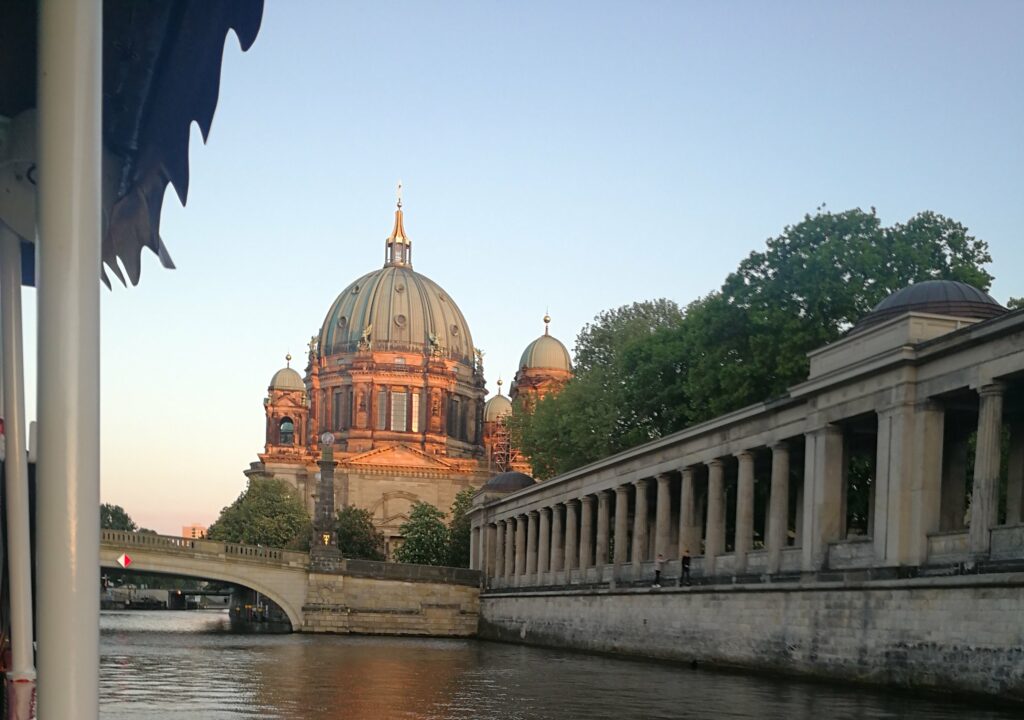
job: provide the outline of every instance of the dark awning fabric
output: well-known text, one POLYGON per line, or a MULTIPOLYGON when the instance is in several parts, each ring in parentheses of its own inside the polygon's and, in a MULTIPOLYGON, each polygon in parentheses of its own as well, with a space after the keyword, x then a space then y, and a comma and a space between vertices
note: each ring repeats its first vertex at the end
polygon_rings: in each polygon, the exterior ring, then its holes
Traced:
MULTIPOLYGON (((264 0, 105 0, 103 24, 103 109, 104 177, 103 202, 105 223, 102 243, 103 279, 109 286, 106 267, 123 282, 139 283, 142 248, 147 247, 157 255, 165 267, 174 267, 158 231, 165 187, 171 182, 182 204, 186 203, 189 177, 188 148, 191 122, 197 122, 205 140, 208 136, 218 98, 223 50, 228 30, 234 31, 244 52, 254 43, 262 20, 264 0)), ((36 106, 37 8, 36 0, 0 0, 0 115, 13 117, 36 106)))

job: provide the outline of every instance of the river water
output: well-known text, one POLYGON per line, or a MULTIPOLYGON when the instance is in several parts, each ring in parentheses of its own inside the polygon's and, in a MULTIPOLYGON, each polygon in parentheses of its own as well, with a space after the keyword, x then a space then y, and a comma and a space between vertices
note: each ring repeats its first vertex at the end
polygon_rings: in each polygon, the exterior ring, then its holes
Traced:
POLYGON ((229 632, 226 611, 103 611, 101 619, 101 717, 107 720, 233 720, 241 718, 268 720, 512 719, 543 720, 658 718, 826 720, 1020 718, 1019 712, 977 708, 970 704, 768 677, 697 670, 682 666, 475 641, 298 635, 242 635, 229 632))

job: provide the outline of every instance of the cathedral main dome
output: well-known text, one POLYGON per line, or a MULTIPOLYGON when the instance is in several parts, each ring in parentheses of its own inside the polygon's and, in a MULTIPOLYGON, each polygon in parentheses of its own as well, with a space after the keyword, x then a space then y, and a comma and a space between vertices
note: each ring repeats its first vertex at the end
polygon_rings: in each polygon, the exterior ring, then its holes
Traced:
POLYGON ((404 231, 402 212, 400 205, 396 213, 394 230, 387 240, 387 259, 384 267, 364 275, 347 286, 338 296, 329 309, 320 331, 319 342, 320 353, 325 356, 355 352, 361 348, 375 351, 420 352, 426 355, 442 356, 472 367, 475 361, 474 346, 468 324, 458 306, 437 283, 412 269, 411 258, 411 244, 404 231))

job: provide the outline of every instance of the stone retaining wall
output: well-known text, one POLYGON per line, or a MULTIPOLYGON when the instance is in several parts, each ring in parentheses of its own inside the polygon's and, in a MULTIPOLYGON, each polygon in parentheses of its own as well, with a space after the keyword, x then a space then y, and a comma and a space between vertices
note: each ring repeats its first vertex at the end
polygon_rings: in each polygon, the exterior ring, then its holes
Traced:
POLYGON ((303 608, 304 623, 300 631, 319 633, 353 633, 383 635, 415 635, 441 637, 466 637, 476 635, 479 615, 479 589, 474 586, 438 582, 389 580, 333 574, 310 574, 306 602, 303 608))
POLYGON ((981 693, 1024 702, 1024 572, 1004 575, 881 581, 857 584, 817 583, 812 587, 793 584, 648 590, 546 592, 484 595, 481 606, 480 636, 489 639, 683 661, 692 661, 910 687, 981 693))

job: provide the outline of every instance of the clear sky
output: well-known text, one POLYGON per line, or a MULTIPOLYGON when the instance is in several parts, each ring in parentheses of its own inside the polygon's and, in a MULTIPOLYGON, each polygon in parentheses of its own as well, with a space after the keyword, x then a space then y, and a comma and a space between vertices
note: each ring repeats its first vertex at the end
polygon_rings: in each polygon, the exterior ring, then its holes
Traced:
MULTIPOLYGON (((599 311, 637 300, 667 296, 683 304, 717 287, 745 255, 822 203, 834 210, 875 206, 887 225, 929 208, 961 221, 992 247, 995 298, 1024 295, 1021 199, 1024 194, 1024 3, 1013 2, 376 2, 268 0, 261 33, 247 54, 230 35, 225 52, 220 99, 208 146, 193 128, 188 207, 167 193, 161 231, 179 269, 166 272, 147 254, 140 287, 103 292, 102 498, 121 505, 142 525, 175 535, 186 522, 210 523, 246 486, 242 472, 263 448, 265 387, 289 351, 305 366, 305 348, 335 297, 351 280, 380 265, 393 218, 395 182, 401 177, 416 270, 436 280, 460 306, 484 355, 488 386, 513 376, 522 348, 543 330, 541 317, 550 308, 553 332, 571 349, 578 330, 599 311)), ((35 292, 26 291, 31 326, 35 292)))

